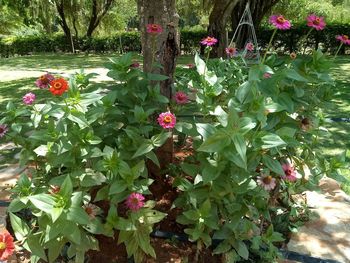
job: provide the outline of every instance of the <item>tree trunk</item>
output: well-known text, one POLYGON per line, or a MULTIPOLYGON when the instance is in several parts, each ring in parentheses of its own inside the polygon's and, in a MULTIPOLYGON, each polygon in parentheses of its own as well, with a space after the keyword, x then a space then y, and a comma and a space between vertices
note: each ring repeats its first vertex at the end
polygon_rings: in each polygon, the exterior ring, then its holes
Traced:
MULTIPOLYGON (((250 8, 253 21, 256 31, 258 31, 262 20, 263 18, 279 0, 243 0, 238 3, 232 11, 231 16, 231 27, 233 31, 235 31, 243 14, 244 13, 247 2, 251 3, 250 4, 250 8)), ((247 35, 247 34, 242 33, 239 38, 236 42, 238 46, 240 46, 245 43, 247 35)))
POLYGON ((64 4, 64 0, 55 0, 55 2, 56 8, 60 18, 59 21, 59 23, 62 28, 67 39, 71 46, 71 49, 72 53, 75 53, 75 51, 73 39, 71 33, 71 31, 67 23, 65 15, 64 4))
MULTIPOLYGON (((156 73, 168 76, 169 79, 160 82, 161 93, 170 100, 172 99, 172 91, 173 77, 176 65, 176 58, 179 53, 179 39, 177 27, 179 18, 176 12, 175 0, 138 0, 138 11, 140 19, 141 35, 143 58, 143 66, 144 72, 149 72, 156 73), (163 28, 162 32, 156 35, 148 33, 146 31, 147 24, 159 24, 163 28), (162 67, 154 67, 155 63, 159 63, 162 67)), ((173 162, 173 140, 169 139, 158 151, 157 155, 159 159, 162 168, 173 162)))
POLYGON ((88 28, 87 31, 86 36, 90 38, 92 35, 94 31, 98 26, 103 18, 112 6, 114 0, 106 0, 101 8, 101 10, 99 13, 98 6, 98 0, 93 0, 92 0, 92 4, 91 15, 88 28))
POLYGON ((226 29, 227 22, 232 12, 232 11, 239 1, 240 0, 216 0, 213 7, 212 11, 209 17, 208 36, 214 37, 218 39, 218 43, 215 47, 214 45, 212 50, 211 55, 215 57, 221 57, 225 56, 225 49, 228 44, 226 29))

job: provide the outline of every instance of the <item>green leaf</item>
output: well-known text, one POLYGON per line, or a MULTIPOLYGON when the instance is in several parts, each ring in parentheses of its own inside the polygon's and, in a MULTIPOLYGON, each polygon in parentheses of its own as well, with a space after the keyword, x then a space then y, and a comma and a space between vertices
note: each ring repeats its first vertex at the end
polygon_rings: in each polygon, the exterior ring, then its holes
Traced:
POLYGON ((51 209, 51 213, 50 214, 52 218, 52 221, 55 222, 61 215, 63 211, 63 207, 54 207, 51 209))
POLYGON ((218 132, 208 137, 204 142, 198 149, 198 151, 209 152, 216 152, 220 151, 229 145, 230 145, 230 140, 231 142, 229 135, 223 132, 218 132))
POLYGON ((46 156, 47 152, 48 152, 48 148, 47 145, 41 145, 35 149, 34 150, 35 153, 39 156, 46 156))
POLYGON ((144 213, 145 219, 148 225, 149 224, 154 224, 160 222, 167 214, 154 210, 146 210, 144 213))
POLYGON ((232 137, 232 139, 234 143, 236 149, 240 157, 244 164, 244 168, 246 168, 247 164, 246 149, 246 143, 244 137, 240 134, 234 134, 232 137))
POLYGON ((205 63, 200 57, 198 53, 195 54, 195 60, 194 58, 195 62, 196 68, 199 75, 204 75, 206 70, 207 70, 206 64, 205 63))
POLYGON ((217 106, 214 111, 215 112, 210 112, 211 115, 216 116, 221 125, 225 127, 227 126, 228 118, 228 114, 223 110, 221 106, 217 106))
POLYGON ((61 186, 61 188, 58 194, 68 199, 70 199, 71 196, 73 191, 73 185, 69 175, 67 175, 61 186))
POLYGON ((152 151, 151 151, 145 155, 148 159, 149 159, 156 165, 158 166, 156 167, 160 167, 160 165, 157 155, 152 151))
POLYGON ((249 252, 247 247, 243 241, 238 241, 237 247, 236 245, 235 248, 239 256, 243 257, 242 258, 247 260, 249 256, 249 252))
POLYGON ((271 158, 271 157, 267 155, 263 155, 262 158, 264 164, 272 171, 280 175, 284 176, 285 174, 280 163, 276 160, 271 158))
POLYGON ((43 247, 40 243, 40 236, 35 234, 33 235, 28 236, 27 243, 28 246, 32 254, 39 257, 44 260, 47 261, 47 258, 43 247))
POLYGON ((148 153, 154 149, 154 146, 151 140, 145 140, 145 142, 141 145, 133 156, 132 158, 136 158, 137 157, 145 154, 148 153))
POLYGON ((198 132, 203 138, 204 141, 210 136, 214 134, 216 130, 214 126, 210 124, 206 123, 196 123, 196 127, 198 132))
POLYGON ((67 220, 77 223, 81 225, 85 225, 89 224, 89 217, 88 215, 82 207, 70 207, 67 214, 67 220))
POLYGON ((116 194, 121 193, 127 189, 127 185, 124 180, 117 180, 115 181, 114 181, 110 187, 109 191, 109 195, 113 195, 116 194))
POLYGON ((89 124, 86 119, 84 114, 80 112, 76 111, 73 111, 66 117, 70 120, 76 123, 77 123, 81 130, 89 126, 89 124))
POLYGON ((261 138, 263 145, 262 143, 262 147, 261 145, 262 149, 267 149, 271 148, 284 146, 287 145, 278 135, 274 134, 268 134, 262 137, 261 138))
POLYGON ((48 214, 51 214, 51 211, 56 203, 54 197, 48 194, 39 194, 37 195, 29 196, 28 198, 35 207, 40 210, 48 214))
POLYGON ((12 213, 9 213, 10 217, 11 225, 13 229, 17 240, 22 241, 28 234, 30 230, 29 226, 24 222, 23 222, 21 218, 12 213))
POLYGON ((281 105, 284 109, 290 113, 294 113, 294 103, 291 97, 288 93, 284 92, 283 92, 279 94, 276 102, 281 105))
POLYGON ((166 141, 169 137, 170 138, 172 133, 170 132, 163 132, 157 135, 154 135, 151 139, 152 143, 154 147, 159 147, 163 145, 166 141))

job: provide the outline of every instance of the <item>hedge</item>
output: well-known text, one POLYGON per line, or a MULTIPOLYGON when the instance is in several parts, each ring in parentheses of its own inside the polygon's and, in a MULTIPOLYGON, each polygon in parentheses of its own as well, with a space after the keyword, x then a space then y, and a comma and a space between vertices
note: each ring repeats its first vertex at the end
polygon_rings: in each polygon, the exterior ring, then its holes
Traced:
MULTIPOLYGON (((350 34, 350 24, 333 24, 328 26, 322 31, 312 31, 307 40, 305 37, 310 28, 304 25, 294 25, 291 30, 283 31, 279 31, 274 42, 274 46, 281 52, 290 52, 306 48, 320 48, 324 51, 334 53, 339 44, 335 38, 336 35, 343 34, 350 34)), ((63 35, 49 36, 44 35, 40 36, 35 36, 0 38, 0 56, 5 57, 16 55, 24 55, 41 52, 70 52, 70 46, 63 35)), ((86 52, 93 52, 102 53, 109 52, 132 51, 141 52, 140 32, 120 32, 112 36, 74 39, 74 44, 76 49, 86 52)), ((189 54, 199 49, 199 43, 202 38, 206 36, 206 31, 183 31, 181 33, 181 49, 182 53, 189 54)), ((260 28, 257 33, 258 42, 261 48, 266 48, 268 42, 274 30, 265 28, 260 28)), ((228 35, 233 36, 232 31, 228 35)), ((341 51, 344 53, 345 48, 341 51)))

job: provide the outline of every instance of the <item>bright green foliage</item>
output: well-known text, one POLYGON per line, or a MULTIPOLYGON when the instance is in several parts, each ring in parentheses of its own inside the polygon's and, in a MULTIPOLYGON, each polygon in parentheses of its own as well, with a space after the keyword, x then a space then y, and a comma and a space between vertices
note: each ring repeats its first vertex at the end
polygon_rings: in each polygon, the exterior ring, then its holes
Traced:
POLYGON ((131 53, 116 59, 110 59, 108 76, 116 81, 107 90, 89 91, 91 74, 86 76, 83 72, 70 76, 69 89, 63 96, 53 98, 49 91, 46 103, 29 106, 18 106, 9 102, 0 122, 8 124, 7 138, 22 147, 20 162, 23 166, 30 164, 31 177, 22 174, 14 190, 14 199, 9 208, 11 223, 17 238, 32 255, 32 263, 42 259, 53 263, 65 245, 69 242, 68 257, 74 257, 77 263, 83 262, 85 252, 91 249, 98 249, 97 234, 113 237, 115 231, 119 231, 118 243, 126 244, 127 254, 140 263, 146 254, 155 257, 155 252, 150 243, 150 235, 155 225, 167 215, 156 210, 149 186, 158 178, 150 173, 150 164, 160 166, 156 151, 176 132, 178 148, 185 148, 191 140, 191 153, 188 157, 178 160, 167 176, 173 177, 173 188, 180 193, 173 205, 182 211, 176 221, 185 226, 185 232, 198 248, 213 245, 212 239, 222 240, 214 249, 215 254, 224 254, 229 263, 244 260, 272 262, 278 255, 276 245, 284 239, 283 234, 298 227, 308 215, 305 205, 296 201, 293 196, 307 189, 315 189, 319 178, 325 174, 339 179, 338 169, 344 167, 344 158, 325 159, 315 150, 321 130, 322 115, 318 109, 332 94, 333 81, 328 75, 330 63, 319 50, 310 57, 293 60, 271 56, 265 65, 254 65, 250 68, 242 67, 235 59, 204 62, 197 54, 195 58, 196 68, 182 68, 177 70, 175 88, 188 94, 191 102, 181 106, 161 95, 158 81, 167 77, 156 74, 147 74, 131 66, 133 62, 131 53), (148 200, 140 210, 123 212, 118 209, 129 195, 136 192, 145 195, 148 200), (168 106, 176 116, 177 123, 173 131, 163 130, 156 121, 159 113, 166 111, 168 106), (299 175, 295 182, 286 181, 282 163, 292 163, 299 175), (93 216, 87 210, 86 205, 108 201, 109 208, 93 216), (270 192, 261 187, 258 176, 269 175, 277 182, 270 192), (31 212, 29 220, 20 214, 27 210, 31 212), (268 79, 265 73, 271 74, 268 79))

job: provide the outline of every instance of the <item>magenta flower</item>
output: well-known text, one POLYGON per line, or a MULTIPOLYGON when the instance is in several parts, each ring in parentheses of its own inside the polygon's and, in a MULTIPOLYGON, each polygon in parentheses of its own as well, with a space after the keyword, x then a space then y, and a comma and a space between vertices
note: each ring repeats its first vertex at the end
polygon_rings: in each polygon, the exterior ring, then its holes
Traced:
POLYGON ((139 68, 140 67, 140 63, 136 62, 135 62, 131 64, 130 67, 131 68, 139 68))
POLYGON ((48 88, 51 81, 55 79, 53 75, 47 73, 47 74, 40 76, 35 82, 36 86, 42 89, 47 88, 48 88))
POLYGON ((30 105, 34 103, 32 102, 34 102, 36 98, 35 94, 34 94, 30 92, 30 93, 25 94, 22 99, 23 101, 26 105, 30 105))
POLYGON ((159 34, 163 32, 163 27, 162 29, 161 25, 157 24, 147 24, 146 28, 147 33, 154 34, 154 35, 159 34))
POLYGON ((263 78, 266 79, 271 78, 272 75, 270 73, 266 72, 263 74, 263 78))
POLYGON ((342 41, 340 42, 346 45, 350 45, 350 40, 348 36, 343 34, 341 35, 337 35, 336 38, 337 40, 342 41))
POLYGON ((249 41, 246 45, 245 49, 249 51, 254 51, 254 47, 253 43, 250 42, 249 41))
POLYGON ((138 193, 133 193, 129 195, 126 201, 126 206, 131 210, 135 212, 142 208, 144 206, 144 202, 145 198, 142 194, 138 193))
POLYGON ((231 58, 237 55, 237 49, 233 47, 228 47, 224 49, 226 50, 225 51, 228 56, 229 57, 231 58))
POLYGON ((169 112, 165 112, 160 114, 157 120, 158 120, 159 125, 163 127, 165 129, 170 129, 174 128, 174 127, 176 123, 176 116, 169 112))
POLYGON ((291 164, 287 163, 283 163, 285 164, 282 164, 282 169, 284 170, 285 176, 282 177, 282 178, 291 182, 293 182, 297 180, 296 173, 295 169, 294 168, 291 164))
POLYGON ((307 26, 314 28, 319 31, 319 30, 323 30, 325 28, 326 24, 323 17, 319 17, 314 14, 312 14, 308 16, 306 20, 307 20, 307 26))
POLYGON ((266 175, 262 174, 262 175, 257 177, 257 181, 258 185, 259 185, 263 188, 268 191, 273 190, 276 186, 276 179, 269 175, 266 175))
POLYGON ((1 138, 7 133, 8 129, 6 124, 0 124, 0 138, 1 138))
POLYGON ((281 15, 273 15, 269 17, 269 22, 277 28, 275 29, 286 30, 287 30, 291 28, 291 24, 289 20, 287 20, 281 15))
POLYGON ((216 38, 208 36, 209 37, 204 38, 200 43, 203 45, 207 46, 211 46, 215 45, 218 41, 216 38))
POLYGON ((180 92, 176 92, 175 96, 175 100, 177 104, 184 104, 188 103, 189 99, 186 93, 179 91, 180 92))

